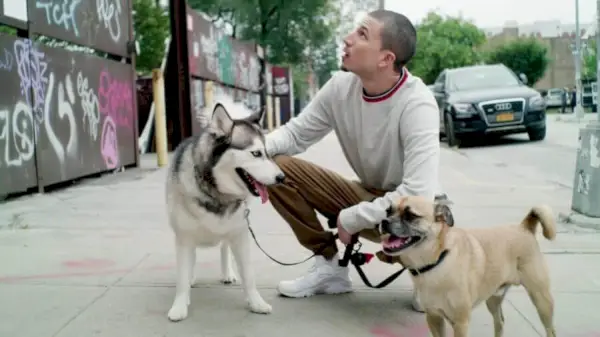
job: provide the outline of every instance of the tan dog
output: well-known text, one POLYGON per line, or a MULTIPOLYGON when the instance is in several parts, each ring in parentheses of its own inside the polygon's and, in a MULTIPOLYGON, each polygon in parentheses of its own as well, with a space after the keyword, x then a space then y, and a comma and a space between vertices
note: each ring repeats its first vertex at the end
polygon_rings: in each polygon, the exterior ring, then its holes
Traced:
POLYGON ((444 320, 450 321, 455 337, 467 337, 472 309, 484 301, 493 317, 495 337, 502 337, 504 320, 501 304, 510 286, 517 285, 524 286, 537 310, 548 337, 556 337, 553 322, 553 298, 550 292, 548 269, 535 236, 538 221, 542 225, 544 237, 550 240, 555 239, 556 231, 552 210, 546 206, 533 207, 520 224, 476 229, 450 227, 446 220, 449 213, 448 205, 438 202, 434 203, 421 197, 404 197, 396 208, 388 208, 388 218, 381 223, 383 252, 387 255, 396 257, 409 269, 425 310, 428 325, 433 337, 446 337, 444 320))

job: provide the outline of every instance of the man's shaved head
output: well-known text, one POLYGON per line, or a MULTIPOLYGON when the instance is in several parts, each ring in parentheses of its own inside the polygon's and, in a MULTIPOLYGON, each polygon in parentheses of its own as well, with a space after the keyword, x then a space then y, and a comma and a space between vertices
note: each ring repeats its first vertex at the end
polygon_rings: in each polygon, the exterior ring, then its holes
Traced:
POLYGON ((416 42, 417 40, 415 27, 407 17, 401 14, 392 11, 380 9, 370 12, 369 16, 381 22, 383 25, 381 32, 381 37, 382 49, 391 51, 395 55, 396 59, 394 63, 396 71, 400 71, 402 67, 408 63, 414 55, 416 50, 416 42))
POLYGON ((342 68, 364 77, 378 77, 381 72, 391 71, 397 73, 401 73, 403 68, 415 54, 416 44, 416 29, 406 16, 389 10, 377 10, 366 15, 356 29, 344 38, 344 54, 342 58, 342 68))

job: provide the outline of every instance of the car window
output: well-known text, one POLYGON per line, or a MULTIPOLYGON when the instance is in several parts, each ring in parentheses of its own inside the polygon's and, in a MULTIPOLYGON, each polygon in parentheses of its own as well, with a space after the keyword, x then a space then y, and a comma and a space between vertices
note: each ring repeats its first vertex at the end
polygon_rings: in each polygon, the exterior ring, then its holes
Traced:
POLYGON ((564 92, 564 90, 560 89, 552 89, 548 91, 548 96, 562 96, 564 92))
POLYGON ((445 81, 446 73, 442 73, 437 79, 435 83, 437 84, 438 83, 444 85, 445 83, 445 81))
POLYGON ((511 87, 521 85, 521 83, 517 76, 508 69, 504 67, 494 66, 490 66, 486 67, 477 67, 460 69, 456 69, 453 73, 449 83, 451 90, 471 90, 487 88, 511 87))

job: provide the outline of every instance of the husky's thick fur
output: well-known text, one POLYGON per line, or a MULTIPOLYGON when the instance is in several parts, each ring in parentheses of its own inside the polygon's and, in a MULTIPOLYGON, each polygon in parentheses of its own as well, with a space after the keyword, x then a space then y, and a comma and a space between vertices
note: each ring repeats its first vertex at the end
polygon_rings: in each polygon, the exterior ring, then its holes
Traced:
POLYGON ((284 181, 284 175, 277 165, 266 156, 264 138, 259 125, 262 113, 253 113, 242 119, 231 119, 230 112, 240 115, 244 107, 227 99, 218 99, 212 110, 212 117, 208 126, 201 134, 185 140, 176 148, 169 170, 166 185, 167 206, 169 223, 175 234, 177 269, 176 294, 167 318, 175 322, 187 318, 190 301, 190 288, 194 281, 194 269, 196 257, 196 248, 221 245, 221 263, 222 281, 227 284, 235 282, 236 277, 231 264, 231 251, 235 259, 250 312, 268 314, 273 309, 261 296, 257 290, 253 272, 250 267, 250 254, 251 242, 247 225, 244 219, 245 200, 252 196, 260 196, 263 203, 268 200, 266 186, 284 181))

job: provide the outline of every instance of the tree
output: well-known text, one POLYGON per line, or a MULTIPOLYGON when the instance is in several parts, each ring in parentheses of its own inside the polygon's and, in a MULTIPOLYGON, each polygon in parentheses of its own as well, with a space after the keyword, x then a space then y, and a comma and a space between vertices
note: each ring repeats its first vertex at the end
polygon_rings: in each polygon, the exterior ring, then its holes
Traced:
POLYGON ((136 59, 136 67, 138 72, 145 73, 151 72, 152 69, 160 66, 165 52, 165 41, 170 34, 170 24, 168 12, 157 4, 155 0, 134 0, 133 7, 134 12, 133 15, 135 36, 140 48, 140 52, 136 59))
POLYGON ((592 78, 595 79, 597 75, 596 70, 597 72, 597 59, 596 55, 597 51, 596 46, 596 39, 589 39, 587 43, 587 47, 584 52, 582 57, 583 59, 583 72, 582 77, 586 79, 592 78))
POLYGON ((340 15, 332 0, 305 0, 294 2, 284 2, 280 0, 260 0, 256 1, 238 0, 187 0, 190 7, 207 15, 215 26, 230 34, 234 38, 254 41, 266 49, 266 60, 271 63, 292 66, 294 79, 294 93, 296 97, 302 97, 305 92, 308 68, 306 64, 310 62, 320 79, 326 78, 326 74, 337 68, 337 64, 333 65, 331 59, 336 56, 337 46, 332 49, 332 41, 340 21, 340 15))
POLYGON ((266 48, 268 61, 274 64, 290 63, 294 64, 305 61, 307 51, 316 50, 329 40, 335 30, 337 22, 333 8, 329 0, 306 0, 294 2, 284 2, 280 0, 259 0, 257 5, 256 1, 239 0, 188 0, 188 4, 194 9, 202 12, 212 18, 213 23, 219 27, 225 28, 230 32, 232 37, 244 40, 252 40, 266 48))
POLYGON ((549 63, 548 51, 546 46, 535 38, 531 37, 529 38, 519 38, 497 47, 489 52, 486 58, 488 63, 502 63, 517 74, 522 73, 526 75, 530 85, 537 83, 543 76, 549 63))
POLYGON ((482 61, 482 56, 479 50, 486 40, 485 33, 471 22, 460 17, 442 16, 435 12, 429 12, 423 21, 416 25, 417 31, 417 47, 416 54, 407 66, 412 73, 422 78, 425 83, 432 84, 438 76, 444 69, 476 64, 482 61))
POLYGON ((330 78, 334 70, 338 70, 340 67, 340 61, 337 52, 338 44, 335 37, 331 37, 323 46, 316 50, 314 52, 312 56, 312 67, 317 79, 317 83, 319 87, 323 86, 330 78))

